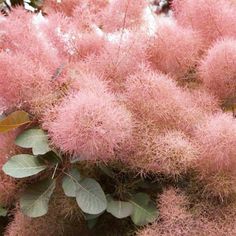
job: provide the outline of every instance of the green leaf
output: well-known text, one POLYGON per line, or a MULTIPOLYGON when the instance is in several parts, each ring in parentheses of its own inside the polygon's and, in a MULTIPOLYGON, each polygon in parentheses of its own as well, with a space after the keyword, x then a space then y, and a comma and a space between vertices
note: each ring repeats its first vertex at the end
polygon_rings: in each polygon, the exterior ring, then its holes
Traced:
POLYGON ((56 181, 51 179, 47 179, 28 187, 21 197, 20 200, 20 208, 23 213, 28 216, 33 218, 38 217, 45 215, 48 211, 48 206, 50 198, 54 190, 56 185, 56 181))
POLYGON ((0 120, 0 133, 8 132, 9 131, 17 128, 21 126, 30 122, 30 121, 28 113, 27 113, 23 111, 17 111, 12 113, 6 117, 4 119, 0 120))
POLYGON ((39 129, 29 129, 24 132, 17 137, 15 142, 16 144, 17 145, 24 148, 32 148, 32 151, 34 155, 42 155, 50 151, 50 148, 48 144, 48 138, 46 134, 43 130, 39 129))
POLYGON ((0 208, 0 216, 1 216, 5 217, 7 214, 7 210, 1 207, 0 208))
POLYGON ((108 197, 108 199, 107 212, 111 213, 114 216, 119 219, 127 217, 131 215, 134 209, 133 205, 129 202, 121 201, 116 201, 114 200, 110 197, 108 197))
POLYGON ((131 216, 132 221, 137 225, 140 226, 153 222, 157 217, 157 210, 155 204, 151 201, 149 196, 147 194, 143 193, 137 193, 133 198, 133 199, 129 201, 131 202, 134 208, 133 212, 131 216))
POLYGON ((101 214, 102 216, 102 213, 98 214, 88 214, 84 213, 84 217, 86 221, 92 220, 98 218, 101 214))
POLYGON ((102 212, 106 209, 107 205, 107 202, 106 197, 99 183, 97 182, 93 179, 89 178, 85 178, 79 183, 80 185, 77 190, 76 195, 76 200, 79 206, 82 210, 84 212, 90 214, 98 214, 102 212))
POLYGON ((35 156, 27 154, 21 154, 13 156, 3 165, 3 172, 12 177, 18 178, 22 178, 31 176, 37 174, 42 171, 46 169, 47 167, 40 159, 35 156))
POLYGON ((77 190, 80 186, 79 182, 81 179, 81 177, 79 171, 75 168, 73 168, 68 174, 68 176, 65 176, 63 179, 62 183, 62 187, 66 196, 71 197, 76 197, 76 194, 77 190))

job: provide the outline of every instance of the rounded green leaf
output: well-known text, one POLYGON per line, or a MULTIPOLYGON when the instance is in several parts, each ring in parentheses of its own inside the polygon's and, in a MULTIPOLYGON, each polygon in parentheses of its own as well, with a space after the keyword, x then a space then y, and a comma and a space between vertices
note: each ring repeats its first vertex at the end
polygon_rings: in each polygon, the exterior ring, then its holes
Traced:
POLYGON ((80 186, 79 182, 81 179, 81 177, 79 171, 75 168, 74 168, 63 178, 62 187, 66 196, 71 197, 76 197, 76 194, 77 190, 80 186))
POLYGON ((131 215, 131 218, 133 222, 137 225, 141 226, 152 222, 157 218, 157 210, 155 204, 151 201, 149 196, 147 194, 143 193, 137 193, 133 198, 130 202, 133 206, 134 207, 133 212, 131 215))
POLYGON ((50 151, 50 148, 48 144, 48 138, 46 134, 43 130, 39 129, 31 129, 27 130, 18 136, 15 141, 16 145, 17 145, 24 148, 32 148, 32 151, 34 155, 42 155, 50 151))
POLYGON ((45 215, 48 211, 48 204, 51 196, 54 190, 56 185, 56 181, 51 179, 48 179, 28 187, 21 197, 20 200, 20 208, 23 213, 28 216, 33 218, 35 217, 39 217, 45 215))
POLYGON ((127 217, 131 215, 133 211, 133 206, 130 202, 118 201, 113 200, 110 196, 108 199, 107 210, 107 212, 111 213, 114 216, 119 219, 127 217))
POLYGON ((22 178, 31 176, 37 174, 42 171, 46 169, 47 167, 40 159, 35 156, 26 154, 20 154, 18 155, 12 156, 3 166, 3 171, 8 175, 17 178, 22 178))
POLYGON ((104 211, 107 207, 107 202, 106 197, 99 183, 97 182, 93 179, 89 178, 86 178, 81 181, 76 193, 76 200, 79 206, 82 210, 84 212, 90 214, 98 214, 104 211))

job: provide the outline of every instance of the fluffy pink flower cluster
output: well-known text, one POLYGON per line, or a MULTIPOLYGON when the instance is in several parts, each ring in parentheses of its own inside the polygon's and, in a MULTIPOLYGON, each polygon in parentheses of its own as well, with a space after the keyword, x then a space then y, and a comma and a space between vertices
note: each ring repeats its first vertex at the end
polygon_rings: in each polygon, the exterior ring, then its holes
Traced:
POLYGON ((206 45, 209 45, 219 38, 230 37, 235 37, 236 33, 236 25, 235 16, 236 6, 233 1, 227 0, 228 1, 220 0, 217 1, 213 0, 200 0, 196 1, 190 0, 173 0, 174 14, 180 24, 186 27, 190 27, 198 31, 202 36, 206 45))
POLYGON ((190 28, 185 28, 178 24, 175 20, 167 18, 167 19, 163 18, 158 24, 157 34, 153 38, 149 48, 150 52, 150 60, 155 68, 165 73, 169 73, 173 76, 178 79, 182 78, 188 74, 196 65, 200 55, 203 46, 201 37, 198 33, 190 28))
POLYGON ((160 212, 160 216, 159 220, 155 222, 150 226, 143 229, 138 232, 138 236, 191 236, 189 235, 198 236, 222 236, 235 235, 236 231, 235 224, 235 217, 236 209, 235 204, 231 204, 227 207, 221 206, 221 208, 216 208, 206 203, 201 205, 196 204, 196 207, 191 207, 191 200, 182 192, 178 189, 171 188, 164 191, 158 200, 158 204, 160 212))
POLYGON ((208 90, 212 92, 222 100, 227 100, 227 98, 234 98, 236 91, 236 82, 235 78, 236 70, 236 39, 232 38, 224 38, 224 39, 217 41, 208 51, 206 55, 202 60, 199 68, 201 79, 205 85, 208 90))
MULTIPOLYGON (((53 10, 48 17, 36 17, 19 9, 14 10, 7 20, 10 30, 2 20, 0 42, 1 47, 0 60, 1 69, 0 76, 0 89, 1 99, 8 109, 22 108, 42 117, 42 125, 48 130, 52 144, 63 152, 90 160, 106 161, 116 156, 136 167, 155 172, 161 172, 175 176, 195 166, 192 162, 196 159, 202 160, 207 172, 207 163, 211 157, 203 158, 202 150, 208 145, 214 146, 211 142, 201 143, 207 137, 199 126, 220 110, 221 100, 232 99, 235 93, 234 79, 236 58, 233 38, 221 38, 208 49, 208 44, 203 38, 204 34, 187 19, 187 14, 191 16, 192 11, 184 11, 192 1, 173 1, 176 20, 169 18, 159 18, 151 14, 152 19, 147 19, 146 13, 149 8, 146 2, 116 1, 109 3, 105 1, 79 2, 71 1, 66 4, 62 2, 57 4, 53 1, 46 1, 45 6, 53 10), (79 12, 91 12, 91 17, 75 14, 79 12), (114 15, 108 23, 101 20, 114 15), (154 28, 150 34, 150 27, 154 28)), ((235 140, 232 134, 232 141, 225 137, 224 146, 219 146, 220 150, 229 147, 235 140)), ((203 11, 207 11, 207 4, 202 4, 203 11)), ((228 8, 227 4, 221 7, 228 8)))
MULTIPOLYGON (((52 146, 67 156, 95 162, 106 162, 118 160, 136 171, 164 176, 174 181, 189 174, 197 184, 197 188, 203 198, 229 200, 236 192, 236 122, 232 115, 235 108, 236 86, 236 7, 231 1, 195 0, 173 0, 173 17, 158 17, 152 13, 146 1, 122 0, 76 1, 72 0, 59 2, 46 0, 44 8, 47 15, 34 15, 18 8, 12 11, 9 17, 0 22, 0 113, 20 109, 30 112, 44 129, 48 132, 52 146)), ((217 235, 217 227, 223 230, 228 223, 220 223, 192 215, 184 195, 173 189, 164 192, 160 200, 161 220, 140 235, 190 235, 192 229, 203 228, 203 235, 217 235), (209 231, 204 228, 204 224, 209 226, 209 231)), ((9 156, 17 152, 13 142, 16 134, 0 135, 0 167, 9 156)), ((8 204, 18 189, 15 182, 5 176, 0 172, 0 185, 9 190, 9 195, 5 196, 0 186, 0 204, 8 204)), ((17 212, 16 219, 23 225, 28 221, 17 212)))
POLYGON ((236 165, 236 161, 235 157, 236 149, 235 143, 236 137, 236 126, 235 119, 228 115, 224 114, 217 114, 212 117, 208 117, 208 119, 197 127, 195 131, 195 137, 199 145, 200 154, 197 162, 196 167, 200 173, 199 176, 201 180, 205 181, 205 191, 209 193, 214 196, 220 195, 220 197, 228 196, 236 191, 235 187, 236 175, 235 169, 236 165))
POLYGON ((64 102, 55 109, 57 113, 56 118, 51 123, 47 124, 50 136, 51 135, 53 144, 58 147, 64 152, 66 152, 74 156, 78 156, 82 159, 89 160, 98 160, 100 159, 104 161, 114 156, 115 150, 119 149, 122 144, 128 139, 131 138, 132 130, 132 125, 131 114, 125 108, 118 104, 113 96, 102 92, 98 94, 85 90, 66 98, 64 102))

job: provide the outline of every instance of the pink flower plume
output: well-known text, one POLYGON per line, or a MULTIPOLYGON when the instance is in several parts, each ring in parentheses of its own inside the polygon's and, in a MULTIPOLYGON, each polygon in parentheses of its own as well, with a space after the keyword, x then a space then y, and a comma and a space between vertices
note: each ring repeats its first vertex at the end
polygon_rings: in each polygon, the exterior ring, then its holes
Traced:
POLYGON ((199 147, 200 153, 198 160, 196 162, 196 168, 199 173, 199 178, 204 182, 205 186, 205 191, 210 195, 222 197, 226 197, 233 193, 235 193, 236 189, 234 184, 236 180, 236 161, 235 157, 236 149, 236 127, 235 120, 229 115, 219 113, 210 117, 204 122, 197 127, 195 133, 195 137, 199 147))
POLYGON ((199 70, 201 79, 208 90, 218 97, 222 100, 227 100, 227 98, 233 98, 236 94, 236 81, 235 77, 236 73, 236 39, 226 38, 216 42, 208 51, 207 54, 200 64, 199 70))
POLYGON ((155 68, 165 73, 169 73, 177 78, 187 75, 190 70, 194 68, 199 58, 200 53, 202 48, 202 43, 201 39, 197 33, 191 29, 184 28, 172 19, 165 18, 158 21, 158 27, 156 35, 152 40, 150 46, 149 50, 149 54, 150 60, 155 68))
POLYGON ((89 160, 98 160, 105 161, 114 156, 114 151, 119 148, 120 144, 124 143, 131 135, 132 127, 131 115, 126 109, 118 104, 113 96, 109 94, 101 92, 100 96, 87 90, 85 90, 73 95, 72 95, 63 102, 56 110, 57 114, 56 119, 47 125, 53 144, 64 152, 75 156, 79 156, 84 159, 89 160))
POLYGON ((174 14, 178 22, 183 25, 187 27, 191 27, 201 33, 202 37, 204 38, 204 42, 206 46, 210 45, 213 42, 218 39, 226 36, 235 37, 236 33, 236 5, 229 1, 219 0, 217 2, 214 0, 174 0, 173 2, 174 14))

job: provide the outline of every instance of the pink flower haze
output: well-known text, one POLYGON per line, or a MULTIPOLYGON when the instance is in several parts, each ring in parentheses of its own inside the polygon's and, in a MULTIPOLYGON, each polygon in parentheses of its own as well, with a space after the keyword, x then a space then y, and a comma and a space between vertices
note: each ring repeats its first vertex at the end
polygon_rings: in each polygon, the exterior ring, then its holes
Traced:
POLYGON ((188 137, 183 133, 179 131, 168 131, 162 135, 158 132, 153 132, 146 130, 140 129, 135 136, 132 148, 133 151, 132 154, 128 154, 127 160, 132 167, 139 169, 147 173, 149 172, 158 174, 163 174, 166 176, 172 177, 176 179, 191 169, 195 162, 197 158, 198 152, 197 148, 193 145, 188 137))
POLYGON ((160 169, 160 172, 171 176, 177 177, 186 172, 192 167, 197 157, 198 151, 191 142, 183 133, 176 131, 168 131, 164 135, 160 135, 156 138, 155 142, 157 150, 156 156, 156 160, 152 161, 150 169, 154 170, 155 166, 160 169))
POLYGON ((161 194, 159 202, 160 218, 155 222, 151 225, 147 226, 139 231, 137 235, 140 236, 209 236, 231 236, 235 235, 236 231, 235 224, 235 202, 233 205, 232 203, 227 206, 222 205, 216 207, 210 204, 201 204, 190 209, 191 203, 189 197, 183 192, 178 189, 173 188, 169 188, 161 194))
POLYGON ((178 129, 186 131, 190 130, 201 116, 201 112, 198 111, 198 108, 193 105, 193 102, 188 93, 185 92, 183 88, 178 87, 175 81, 168 76, 161 73, 157 73, 153 71, 148 67, 142 66, 135 74, 130 76, 127 80, 126 85, 126 93, 127 105, 132 112, 139 119, 147 120, 151 121, 160 129, 178 129))
POLYGON ((89 91, 82 91, 67 98, 55 111, 57 112, 56 119, 51 122, 48 126, 48 130, 53 144, 64 152, 74 156, 79 156, 84 159, 89 160, 98 160, 105 161, 113 157, 114 157, 114 151, 131 136, 132 130, 132 122, 130 113, 123 107, 117 103, 114 96, 106 93, 96 94, 89 91))
MULTIPOLYGON (((149 194, 151 198, 157 196, 157 207, 159 216, 154 223, 145 226, 132 233, 143 236, 236 236, 236 122, 235 117, 236 109, 236 2, 232 0, 172 0, 172 11, 156 15, 154 6, 149 3, 159 1, 137 0, 45 0, 39 12, 28 12, 19 7, 13 8, 6 17, 0 17, 0 116, 19 110, 27 111, 32 119, 32 126, 39 126, 47 132, 51 148, 60 152, 63 160, 55 171, 55 177, 59 183, 61 170, 66 170, 75 165, 80 166, 84 175, 98 178, 107 195, 107 181, 97 171, 97 164, 105 164, 117 174, 119 182, 115 194, 119 193, 124 200, 130 189, 136 191, 136 179, 153 182, 159 188, 141 190, 149 194), (84 161, 74 165, 68 161, 84 161), (120 184, 120 176, 126 180, 120 184), (135 175, 134 182, 129 177, 135 175)), ((10 211, 10 221, 4 236, 88 235, 80 209, 74 199, 66 197, 61 189, 57 186, 50 202, 48 215, 32 220, 20 213, 19 202, 20 194, 31 181, 13 179, 0 170, 0 206, 15 210, 10 211)), ((25 151, 15 146, 14 141, 20 130, 0 134, 0 168, 12 156, 25 151)), ((118 228, 126 227, 126 222, 130 227, 130 220, 124 219, 118 228)), ((107 214, 99 218, 99 226, 102 219, 110 216, 107 214)))
POLYGON ((236 191, 235 185, 236 177, 236 161, 235 157, 236 149, 236 124, 234 119, 230 115, 224 114, 219 113, 209 117, 201 124, 196 128, 195 133, 195 138, 197 143, 199 147, 200 153, 196 162, 196 168, 198 171, 199 179, 203 181, 205 188, 205 192, 210 195, 217 196, 223 198, 228 196, 236 191))
POLYGON ((236 39, 230 38, 225 38, 218 41, 207 51, 207 55, 202 60, 199 67, 200 77, 207 89, 214 94, 224 101, 228 98, 233 98, 236 94, 236 39))
POLYGON ((141 32, 135 32, 134 36, 127 39, 125 39, 119 34, 114 38, 115 42, 107 42, 104 48, 99 55, 92 55, 85 60, 85 62, 89 68, 109 83, 109 87, 112 91, 117 92, 124 90, 124 83, 129 75, 133 74, 137 71, 139 66, 146 58, 146 39, 141 32), (143 37, 139 40, 138 39, 139 37, 143 37), (118 43, 116 42, 118 39, 118 43))
POLYGON ((142 22, 142 18, 144 9, 148 6, 147 1, 143 0, 112 0, 105 10, 101 18, 101 24, 104 30, 110 32, 116 31, 125 28, 130 28, 139 26, 142 22))
POLYGON ((188 72, 195 67, 199 58, 201 52, 202 46, 202 41, 197 32, 193 31, 192 29, 184 28, 172 19, 166 18, 159 20, 157 32, 155 36, 152 40, 150 44, 149 53, 150 60, 155 68, 165 73, 169 73, 179 79, 179 77, 187 75, 188 72))
POLYGON ((53 48, 49 40, 46 36, 42 34, 38 28, 34 23, 33 16, 31 13, 26 13, 22 8, 16 8, 11 15, 10 14, 6 25, 4 22, 0 23, 1 25, 2 36, 2 40, 0 40, 0 45, 2 42, 4 49, 3 51, 19 53, 27 55, 30 60, 36 64, 44 64, 44 67, 52 74, 56 69, 62 62, 58 56, 55 48, 53 48))
POLYGON ((152 226, 150 226, 145 229, 140 231, 138 235, 141 236, 185 236, 195 235, 193 225, 193 218, 191 214, 187 209, 189 204, 187 197, 176 189, 171 188, 164 191, 160 198, 159 202, 160 206, 160 221, 155 222, 152 226))
POLYGON ((0 67, 5 69, 0 71, 0 90, 1 98, 5 101, 7 108, 22 107, 32 107, 40 103, 45 103, 49 96, 52 91, 52 87, 51 76, 43 65, 36 64, 26 56, 23 54, 19 54, 2 52, 0 55, 0 67))
POLYGON ((99 96, 104 93, 109 93, 108 85, 107 81, 103 80, 96 75, 97 74, 91 73, 90 68, 86 68, 83 63, 78 63, 74 65, 72 65, 70 72, 70 78, 68 78, 71 91, 75 92, 80 91, 89 91, 99 96))
POLYGON ((220 102, 218 98, 214 95, 208 92, 205 86, 200 86, 196 89, 194 89, 188 90, 190 96, 194 102, 196 106, 201 108, 202 112, 206 114, 212 114, 221 110, 219 106, 220 102))
POLYGON ((217 2, 214 0, 197 0, 199 1, 191 0, 174 0, 172 4, 174 11, 174 15, 179 23, 186 27, 191 27, 196 30, 201 34, 204 39, 205 46, 208 46, 215 41, 220 38, 228 36, 236 37, 236 17, 235 13, 236 9, 236 5, 230 1, 218 0, 217 2))
MULTIPOLYGON (((104 37, 97 34, 92 28, 93 27, 88 28, 82 24, 85 22, 75 17, 67 17, 61 13, 58 13, 48 17, 46 22, 41 23, 41 28, 44 34, 50 38, 50 42, 57 51, 57 52, 62 58, 66 58, 64 60, 64 64, 68 58, 69 59, 75 61, 82 59, 92 54, 97 54, 103 49, 105 42, 104 37)), ((88 22, 91 24, 91 21, 88 22)))

